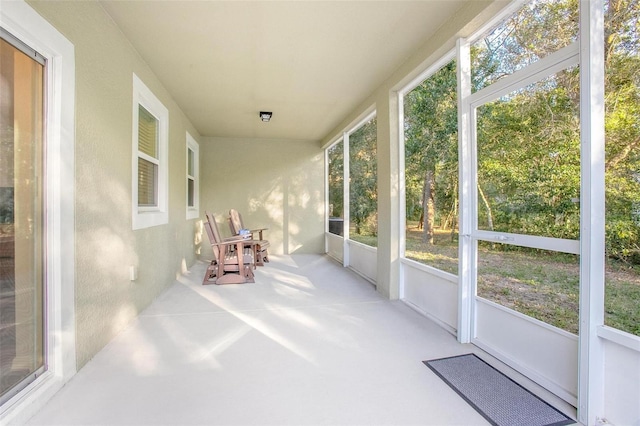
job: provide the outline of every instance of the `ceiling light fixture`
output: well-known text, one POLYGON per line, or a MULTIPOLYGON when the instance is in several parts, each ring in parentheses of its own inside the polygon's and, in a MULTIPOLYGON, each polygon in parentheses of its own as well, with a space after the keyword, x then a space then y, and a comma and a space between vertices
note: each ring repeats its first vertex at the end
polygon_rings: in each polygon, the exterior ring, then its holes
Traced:
POLYGON ((259 114, 260 119, 264 122, 269 122, 273 114, 272 112, 261 111, 259 114))

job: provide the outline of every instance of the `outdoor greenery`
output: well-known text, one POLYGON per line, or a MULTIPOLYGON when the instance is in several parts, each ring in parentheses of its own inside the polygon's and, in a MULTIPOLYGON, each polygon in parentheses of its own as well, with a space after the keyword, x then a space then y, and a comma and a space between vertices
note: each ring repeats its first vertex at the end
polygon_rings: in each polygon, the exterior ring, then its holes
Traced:
MULTIPOLYGON (((575 240, 580 239, 580 69, 575 65, 476 108, 478 229, 575 240)), ((606 235, 606 324, 640 336, 640 2, 636 0, 609 0, 605 2, 606 235)), ((458 220, 458 157, 456 65, 453 60, 404 96, 405 178, 407 232, 406 257, 457 274, 458 220)), ((578 332, 579 260, 575 255, 529 249, 509 244, 479 243, 478 288, 479 295, 572 332, 578 332)), ((579 0, 534 0, 471 47, 473 93, 577 41, 579 0)), ((350 134, 349 155, 351 238, 375 246, 377 197, 376 184, 376 119, 350 134)), ((343 178, 342 143, 329 151, 329 196, 334 218, 342 216, 343 178)))
MULTIPOLYGON (((375 117, 350 134, 349 139, 349 201, 350 225, 353 230, 349 235, 355 240, 360 236, 377 237, 377 122, 375 117)), ((360 241, 370 245, 376 245, 371 243, 376 238, 367 238, 360 241)))
MULTIPOLYGON (((371 246, 377 246, 377 122, 375 117, 352 132, 349 136, 349 202, 350 238, 371 246)), ((341 140, 328 149, 329 214, 331 218, 344 218, 344 141, 341 140)))
MULTIPOLYGON (((571 67, 476 109, 478 158, 478 228, 487 230, 570 239, 580 239, 580 171, 579 68, 571 67)), ((606 181, 607 323, 638 335, 640 319, 640 177, 640 73, 639 36, 640 2, 628 0, 610 0, 606 6, 606 181)), ((457 274, 457 207, 458 181, 456 87, 455 62, 450 62, 405 96, 405 132, 407 223, 413 221, 418 225, 407 229, 407 257, 457 274)), ((568 266, 564 255, 499 244, 481 244, 479 258, 479 295, 574 332, 577 328, 578 275, 575 271, 576 259, 571 259, 568 266), (554 305, 552 316, 546 309, 554 305)), ((578 33, 578 0, 555 0, 532 2, 472 47, 472 91, 477 91, 575 41, 578 33)))
MULTIPOLYGON (((573 333, 578 331, 579 266, 577 256, 537 250, 501 251, 500 246, 486 243, 479 246, 478 263, 478 291, 483 297, 540 320, 573 333)), ((640 336, 640 268, 612 259, 606 266, 606 281, 605 320, 608 325, 640 336)), ((456 275, 458 274, 458 243, 451 240, 449 232, 436 229, 434 236, 435 245, 422 242, 422 231, 418 227, 418 221, 407 222, 407 235, 405 257, 456 275)))
POLYGON ((333 218, 343 218, 344 210, 344 155, 343 151, 344 147, 342 139, 340 141, 328 149, 328 187, 329 209, 329 216, 333 218))
POLYGON ((405 96, 404 105, 406 205, 407 219, 418 221, 421 217, 424 222, 423 241, 433 244, 435 228, 457 230, 458 184, 458 151, 457 118, 456 73, 455 63, 451 62, 445 66, 405 96))

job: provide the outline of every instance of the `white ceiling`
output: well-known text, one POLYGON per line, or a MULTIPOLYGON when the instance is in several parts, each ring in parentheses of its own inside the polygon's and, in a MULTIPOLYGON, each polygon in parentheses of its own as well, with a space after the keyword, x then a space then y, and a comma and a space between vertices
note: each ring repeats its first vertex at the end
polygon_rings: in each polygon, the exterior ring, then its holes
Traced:
POLYGON ((276 138, 321 140, 363 101, 452 15, 463 5, 463 0, 381 1, 123 1, 104 0, 100 2, 156 74, 202 136, 276 138), (271 123, 262 123, 257 115, 260 110, 274 111, 271 123))

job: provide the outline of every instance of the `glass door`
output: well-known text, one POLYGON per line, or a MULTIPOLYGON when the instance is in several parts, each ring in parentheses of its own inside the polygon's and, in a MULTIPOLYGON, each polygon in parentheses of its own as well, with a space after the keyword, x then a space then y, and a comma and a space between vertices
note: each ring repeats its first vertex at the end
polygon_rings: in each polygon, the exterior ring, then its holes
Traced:
POLYGON ((46 369, 45 336, 45 285, 44 272, 43 155, 43 119, 44 61, 39 61, 40 56, 27 48, 2 29, 0 41, 0 404, 5 402, 30 383, 46 369))

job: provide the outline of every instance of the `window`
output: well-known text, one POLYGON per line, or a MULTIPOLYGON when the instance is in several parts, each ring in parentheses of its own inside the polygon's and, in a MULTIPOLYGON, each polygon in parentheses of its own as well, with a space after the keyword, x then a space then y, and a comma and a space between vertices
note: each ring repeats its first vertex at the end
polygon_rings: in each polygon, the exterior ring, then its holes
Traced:
POLYGON ((349 208, 350 228, 349 239, 371 246, 377 247, 377 122, 375 117, 369 118, 361 125, 352 131, 349 136, 349 208))
POLYGON ((477 292, 478 296, 573 333, 578 331, 580 206, 580 97, 577 37, 577 3, 557 0, 531 2, 472 46, 471 57, 474 93, 469 99, 474 142, 474 173, 470 186, 476 190, 471 237, 477 242, 474 249, 477 262, 477 292))
POLYGON ((580 155, 578 66, 561 71, 482 105, 477 108, 478 214, 478 229, 577 240, 579 236, 580 214, 579 198, 580 194, 580 155))
POLYGON ((457 120, 456 71, 455 61, 450 61, 426 79, 412 90, 403 95, 404 126, 405 178, 405 221, 406 235, 404 257, 417 261, 453 274, 458 274, 458 143, 457 120))
POLYGON ((637 73, 640 68, 640 40, 638 34, 638 22, 640 15, 640 2, 629 2, 626 6, 623 2, 605 1, 605 33, 610 35, 605 39, 605 127, 606 138, 605 150, 606 246, 605 324, 640 337, 640 105, 640 80, 637 73))
POLYGON ((472 91, 478 91, 519 70, 524 68, 577 41, 578 35, 578 8, 576 2, 564 0, 534 0, 527 3, 508 19, 500 24, 490 33, 473 45, 471 52, 473 64, 472 69, 472 91))
POLYGON ((328 163, 328 186, 329 212, 329 232, 333 234, 342 236, 344 232, 343 224, 344 220, 344 144, 342 139, 327 149, 328 163))
POLYGON ((134 73, 133 80, 133 180, 132 185, 133 201, 133 229, 140 229, 168 223, 168 110, 134 73))
POLYGON ((186 213, 187 219, 199 218, 199 145, 191 135, 187 132, 186 137, 187 146, 186 147, 186 157, 187 165, 186 186, 187 200, 186 198, 187 209, 186 213))

